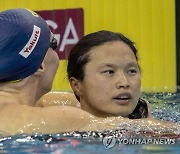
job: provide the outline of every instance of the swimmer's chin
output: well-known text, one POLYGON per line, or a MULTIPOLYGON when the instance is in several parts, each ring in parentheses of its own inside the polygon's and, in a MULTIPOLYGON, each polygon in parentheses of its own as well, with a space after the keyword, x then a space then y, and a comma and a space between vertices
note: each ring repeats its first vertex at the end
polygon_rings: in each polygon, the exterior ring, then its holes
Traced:
MULTIPOLYGON (((95 116, 100 118, 107 118, 107 117, 122 117, 122 118, 128 118, 129 114, 131 114, 132 112, 130 112, 128 113, 126 112, 126 113, 119 113, 118 111, 117 113, 106 113, 106 114, 102 114, 102 115, 95 115, 95 114, 93 114, 95 116)), ((92 113, 91 113, 92 114, 92 113)))
POLYGON ((119 111, 115 111, 110 114, 108 114, 112 117, 119 117, 128 118, 129 117, 129 113, 130 114, 134 111, 132 110, 126 110, 122 111, 123 110, 119 111))

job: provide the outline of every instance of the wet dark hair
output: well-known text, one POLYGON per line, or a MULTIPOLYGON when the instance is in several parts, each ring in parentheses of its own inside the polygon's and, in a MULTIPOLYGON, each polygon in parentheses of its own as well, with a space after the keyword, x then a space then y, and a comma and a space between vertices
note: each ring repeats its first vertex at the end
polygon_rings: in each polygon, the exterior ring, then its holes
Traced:
MULTIPOLYGON (((84 72, 85 66, 88 62, 90 60, 89 53, 92 48, 102 45, 105 43, 110 42, 119 41, 123 42, 129 46, 132 50, 134 54, 137 61, 138 61, 137 50, 135 46, 134 47, 134 42, 133 42, 122 34, 104 30, 96 32, 92 33, 91 33, 87 35, 80 39, 78 43, 73 47, 69 54, 68 59, 68 60, 67 72, 69 80, 72 77, 76 78, 78 80, 82 81, 84 78, 84 72)), ((148 110, 146 102, 145 103, 140 99, 134 111, 129 116, 130 119, 136 119, 146 117, 148 116, 148 110)), ((75 94, 76 97, 78 101, 80 101, 80 97, 75 94)))
POLYGON ((148 116, 148 106, 146 100, 140 98, 136 107, 132 113, 128 115, 129 120, 130 119, 134 119, 147 118, 148 116))

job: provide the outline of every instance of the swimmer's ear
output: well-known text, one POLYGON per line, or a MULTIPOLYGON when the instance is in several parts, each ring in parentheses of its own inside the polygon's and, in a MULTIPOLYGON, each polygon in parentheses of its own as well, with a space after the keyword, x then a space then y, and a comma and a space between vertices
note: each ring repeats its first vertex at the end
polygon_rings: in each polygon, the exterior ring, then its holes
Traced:
POLYGON ((73 77, 72 76, 69 80, 72 90, 73 88, 74 93, 80 97, 82 95, 81 82, 75 78, 73 77))
POLYGON ((36 72, 33 74, 39 75, 43 73, 45 69, 45 65, 43 61, 40 66, 36 72))

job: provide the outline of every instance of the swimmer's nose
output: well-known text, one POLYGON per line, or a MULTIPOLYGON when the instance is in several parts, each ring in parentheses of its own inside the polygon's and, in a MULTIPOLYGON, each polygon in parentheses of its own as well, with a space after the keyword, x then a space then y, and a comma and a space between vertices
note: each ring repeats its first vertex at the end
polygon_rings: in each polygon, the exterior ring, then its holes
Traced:
POLYGON ((129 88, 129 82, 127 77, 125 73, 121 72, 120 72, 117 78, 118 78, 117 81, 116 86, 118 89, 121 88, 129 88))

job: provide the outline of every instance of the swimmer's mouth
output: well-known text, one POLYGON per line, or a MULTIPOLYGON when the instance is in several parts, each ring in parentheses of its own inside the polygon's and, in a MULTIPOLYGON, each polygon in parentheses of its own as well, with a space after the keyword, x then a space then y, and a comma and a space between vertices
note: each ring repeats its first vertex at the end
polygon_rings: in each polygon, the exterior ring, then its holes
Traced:
POLYGON ((121 100, 124 101, 122 100, 126 101, 130 100, 132 97, 130 93, 122 93, 120 94, 113 98, 113 99, 117 100, 121 100))

